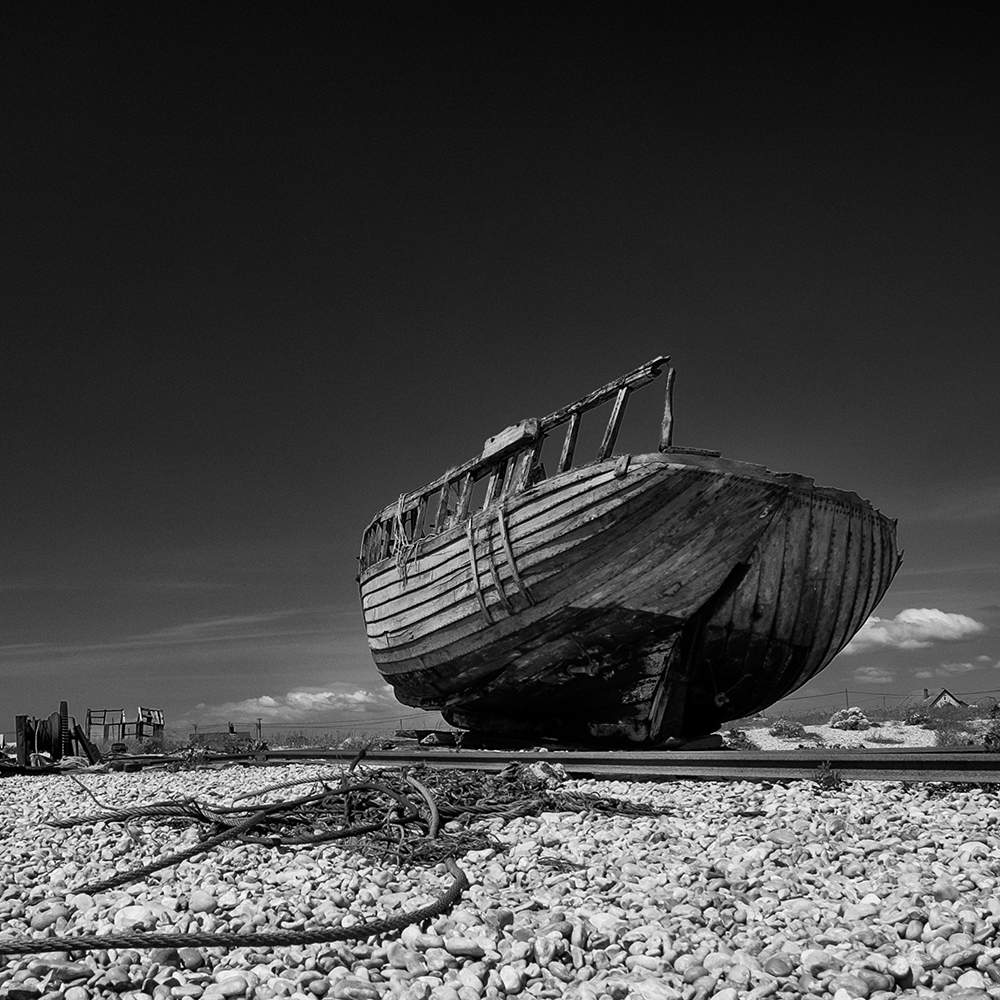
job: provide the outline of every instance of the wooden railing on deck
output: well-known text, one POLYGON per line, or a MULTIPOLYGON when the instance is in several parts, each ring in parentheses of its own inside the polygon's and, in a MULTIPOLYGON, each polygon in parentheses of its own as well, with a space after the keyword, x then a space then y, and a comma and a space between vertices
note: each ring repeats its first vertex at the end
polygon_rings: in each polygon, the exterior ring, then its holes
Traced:
MULTIPOLYGON (((486 441, 482 453, 412 493, 402 495, 396 504, 386 508, 368 525, 363 536, 360 564, 362 570, 387 557, 403 545, 411 545, 422 537, 433 535, 468 519, 475 485, 489 476, 483 507, 532 486, 543 444, 550 433, 563 424, 567 425, 556 473, 561 474, 572 468, 582 414, 614 398, 612 411, 595 460, 604 461, 612 454, 631 392, 655 380, 671 359, 661 355, 631 372, 541 419, 530 418, 508 428, 486 441), (434 512, 432 523, 428 523, 431 508, 434 512)), ((673 370, 668 367, 666 403, 659 450, 666 450, 672 443, 672 404, 673 370)))

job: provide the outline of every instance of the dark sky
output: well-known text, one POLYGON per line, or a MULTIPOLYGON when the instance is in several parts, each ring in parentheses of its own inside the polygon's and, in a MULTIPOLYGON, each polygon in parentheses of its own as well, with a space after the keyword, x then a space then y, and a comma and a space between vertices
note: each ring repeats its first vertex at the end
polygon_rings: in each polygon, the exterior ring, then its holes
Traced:
MULTIPOLYGON (((623 23, 610 7, 456 21, 425 10, 406 20, 392 7, 250 4, 234 8, 8 5, 3 17, 0 306, 3 310, 2 417, 3 551, 0 567, 0 732, 19 714, 49 714, 63 697, 81 720, 87 707, 163 707, 172 728, 261 717, 288 726, 408 715, 386 693, 367 653, 354 580, 361 530, 377 509, 479 451, 485 438, 526 415, 543 415, 663 352, 677 365, 677 440, 859 492, 898 520, 906 561, 865 640, 799 693, 861 700, 942 684, 959 693, 1000 687, 1000 444, 997 427, 997 92, 988 26, 938 12, 895 23, 829 6, 773 20, 733 20, 727 8, 666 6, 663 20, 623 23)), ((623 446, 655 451, 662 397, 652 386, 629 414, 623 446)))

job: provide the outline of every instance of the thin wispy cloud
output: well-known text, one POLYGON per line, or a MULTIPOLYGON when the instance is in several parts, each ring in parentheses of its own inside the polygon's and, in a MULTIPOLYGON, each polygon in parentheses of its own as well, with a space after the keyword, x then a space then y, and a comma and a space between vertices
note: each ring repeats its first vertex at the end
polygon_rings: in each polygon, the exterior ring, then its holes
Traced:
POLYGON ((246 615, 220 616, 182 623, 159 630, 137 638, 153 642, 194 642, 217 641, 295 634, 313 634, 323 630, 323 623, 316 619, 323 614, 323 609, 287 609, 246 615))
POLYGON ((960 641, 985 630, 985 625, 966 615, 925 608, 910 608, 902 611, 890 620, 871 615, 843 652, 849 656, 875 648, 919 649, 928 647, 936 642, 949 642, 960 641))
POLYGON ((221 616, 180 623, 150 632, 102 642, 72 643, 14 643, 0 646, 0 654, 13 655, 43 655, 56 656, 144 649, 226 641, 231 642, 267 638, 323 635, 331 631, 331 617, 334 613, 324 608, 302 608, 263 612, 249 615, 221 616))
MULTIPOLYGON (((977 658, 977 662, 966 662, 944 663, 933 669, 924 669, 916 672, 915 676, 920 679, 943 678, 953 678, 962 676, 983 667, 982 658, 977 658)), ((992 666, 1000 667, 1000 661, 992 666)))
POLYGON ((977 482, 958 484, 937 497, 928 498, 907 514, 907 520, 948 521, 964 521, 987 520, 1000 518, 1000 477, 991 477, 977 482))
POLYGON ((897 575, 897 579, 907 577, 938 577, 948 575, 958 575, 965 576, 996 573, 1000 567, 1000 559, 989 562, 980 561, 930 566, 908 566, 905 562, 897 575))
POLYGON ((231 590, 235 585, 229 582, 216 580, 181 578, 117 575, 77 574, 68 573, 60 575, 34 576, 0 579, 0 591, 14 593, 19 592, 84 590, 89 591, 102 590, 121 591, 186 592, 231 590))

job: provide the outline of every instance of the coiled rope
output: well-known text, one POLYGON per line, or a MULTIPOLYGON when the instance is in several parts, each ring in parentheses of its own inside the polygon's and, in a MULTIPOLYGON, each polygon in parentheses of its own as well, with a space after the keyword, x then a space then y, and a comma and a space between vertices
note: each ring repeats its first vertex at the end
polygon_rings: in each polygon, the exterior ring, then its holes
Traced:
MULTIPOLYGON (((406 779, 420 794, 427 806, 426 820, 408 795, 380 782, 357 782, 292 800, 252 806, 250 815, 240 808, 211 806, 189 798, 51 821, 51 825, 62 828, 100 821, 126 822, 135 818, 164 817, 208 822, 223 829, 183 850, 71 891, 92 895, 123 884, 139 881, 156 871, 173 866, 231 840, 270 845, 311 843, 356 837, 382 830, 418 824, 426 828, 433 839, 438 833, 439 813, 431 793, 418 781, 406 779), (295 821, 317 822, 318 807, 328 807, 339 799, 349 817, 351 800, 361 794, 367 798, 362 811, 372 813, 374 796, 385 796, 393 802, 390 810, 380 821, 357 822, 311 834, 281 834, 267 830, 284 813, 298 811, 295 821), (239 812, 245 813, 240 820, 227 815, 239 812), (261 827, 259 836, 250 833, 261 827)), ((57 951, 81 951, 112 948, 207 947, 269 947, 344 941, 384 935, 442 914, 459 900, 470 883, 451 855, 442 859, 453 883, 432 903, 390 918, 360 922, 349 927, 330 926, 307 929, 234 932, 163 933, 140 931, 115 934, 80 934, 17 939, 0 938, 0 956, 57 951)))
MULTIPOLYGON (((508 774, 477 775, 475 783, 463 772, 435 773, 417 767, 423 782, 406 772, 402 780, 423 799, 424 815, 408 794, 379 781, 348 781, 360 759, 360 754, 345 773, 286 782, 235 799, 254 799, 269 791, 313 782, 322 790, 290 800, 242 806, 211 805, 188 797, 124 809, 106 808, 86 789, 105 812, 50 821, 53 826, 63 828, 100 821, 126 823, 132 819, 155 817, 204 823, 217 831, 183 850, 72 891, 91 895, 119 885, 134 882, 233 840, 271 846, 345 840, 376 833, 384 835, 384 847, 394 848, 399 862, 432 864, 443 863, 453 882, 434 902, 391 918, 360 922, 349 927, 332 926, 293 930, 179 933, 136 932, 14 939, 0 937, 0 956, 58 951, 172 947, 269 947, 354 940, 383 935, 436 917, 454 905, 470 884, 453 855, 492 844, 489 838, 469 832, 465 839, 453 829, 474 818, 514 818, 549 811, 599 811, 630 815, 665 815, 671 811, 611 797, 552 790, 520 764, 508 774), (427 833, 404 843, 406 828, 424 829, 427 833), (438 837, 442 821, 454 821, 447 839, 438 837), (340 805, 340 826, 331 826, 333 806, 340 805), (311 826, 311 833, 290 832, 288 825, 311 826), (391 801, 389 811, 374 805, 377 797, 391 801), (332 789, 326 782, 337 778, 341 785, 332 789), (396 831, 398 842, 392 842, 389 831, 396 831), (436 795, 426 786, 436 784, 436 795)), ((551 864, 579 866, 565 860, 549 859, 551 864)))

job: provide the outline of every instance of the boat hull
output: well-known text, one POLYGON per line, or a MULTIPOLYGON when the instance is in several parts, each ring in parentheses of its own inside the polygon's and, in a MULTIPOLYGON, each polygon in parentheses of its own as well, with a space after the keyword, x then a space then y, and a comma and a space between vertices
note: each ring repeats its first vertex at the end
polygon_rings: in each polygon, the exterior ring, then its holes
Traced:
POLYGON ((368 567, 359 580, 369 643, 377 667, 404 704, 442 711, 452 724, 507 736, 546 737, 596 745, 654 746, 673 736, 698 735, 771 704, 814 676, 843 648, 881 598, 898 566, 894 524, 854 494, 818 488, 805 477, 775 474, 758 466, 687 452, 619 457, 567 472, 476 513, 466 522, 406 547, 368 567))

